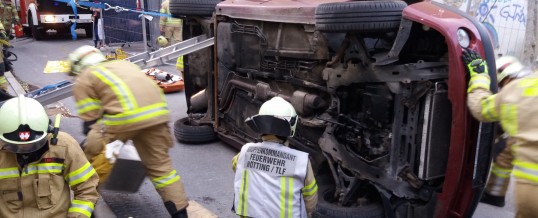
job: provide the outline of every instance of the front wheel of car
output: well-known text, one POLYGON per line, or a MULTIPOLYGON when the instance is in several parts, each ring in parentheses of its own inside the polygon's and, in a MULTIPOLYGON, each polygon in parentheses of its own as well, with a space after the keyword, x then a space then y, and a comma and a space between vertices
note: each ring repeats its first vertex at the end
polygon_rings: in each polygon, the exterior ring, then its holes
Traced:
POLYGON ((171 0, 169 4, 170 13, 174 16, 194 16, 211 17, 214 11, 216 6, 222 0, 171 0))
POLYGON ((397 30, 401 21, 402 11, 408 5, 403 1, 356 1, 352 2, 330 3, 319 5, 316 9, 315 15, 316 21, 316 28, 321 31, 326 32, 342 32, 357 31, 370 33, 392 31, 397 30))
POLYGON ((214 130, 212 126, 208 125, 192 125, 188 117, 177 120, 174 124, 174 134, 178 142, 189 144, 196 144, 207 143, 215 141, 218 139, 217 135, 214 130))

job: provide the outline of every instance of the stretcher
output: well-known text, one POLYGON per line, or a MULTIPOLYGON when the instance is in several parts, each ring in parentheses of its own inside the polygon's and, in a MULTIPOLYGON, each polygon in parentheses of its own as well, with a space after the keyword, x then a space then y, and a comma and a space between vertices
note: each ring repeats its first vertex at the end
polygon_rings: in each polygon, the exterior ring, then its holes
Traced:
POLYGON ((184 82, 182 77, 178 75, 172 74, 162 70, 155 68, 148 68, 150 69, 146 69, 142 70, 142 72, 151 78, 156 81, 157 85, 166 93, 175 92, 184 90, 184 82))

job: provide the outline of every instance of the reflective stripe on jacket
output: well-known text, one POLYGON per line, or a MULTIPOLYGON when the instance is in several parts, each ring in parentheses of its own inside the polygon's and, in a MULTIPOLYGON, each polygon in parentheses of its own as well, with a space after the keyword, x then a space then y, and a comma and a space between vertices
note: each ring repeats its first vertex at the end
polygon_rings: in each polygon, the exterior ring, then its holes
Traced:
MULTIPOLYGON (((169 26, 180 27, 182 23, 182 20, 177 18, 165 17, 161 17, 160 20, 160 25, 169 26)), ((170 15, 171 14, 169 8, 169 0, 166 0, 162 2, 160 12, 161 13, 170 15)))
POLYGON ((77 78, 73 90, 78 114, 84 121, 90 121, 99 119, 106 127, 108 132, 113 133, 137 130, 163 123, 169 122, 169 113, 165 97, 163 92, 152 79, 145 75, 137 65, 126 61, 119 60, 115 61, 105 62, 100 65, 86 68, 77 78))
POLYGON ((176 61, 176 69, 180 71, 184 71, 184 63, 183 56, 179 56, 177 60, 176 61))
POLYGON ((307 217, 303 195, 314 194, 317 190, 317 186, 314 181, 309 184, 305 184, 308 161, 308 154, 285 146, 278 143, 265 141, 260 143, 249 143, 243 146, 237 160, 237 169, 235 174, 234 187, 235 194, 234 201, 234 207, 237 215, 250 217, 307 217))
POLYGON ((490 79, 487 75, 478 74, 472 77, 469 84, 467 103, 471 113, 474 117, 483 122, 489 122, 500 121, 504 131, 515 140, 513 147, 515 153, 514 168, 512 173, 517 177, 519 181, 538 183, 538 115, 537 117, 538 109, 535 105, 538 105, 538 74, 536 72, 526 77, 515 80, 506 85, 499 93, 493 95, 489 89, 489 87, 478 85, 480 80, 490 79))
POLYGON ((68 217, 91 217, 98 195, 96 188, 98 181, 98 177, 86 158, 78 143, 68 134, 62 132, 58 133, 58 145, 49 145, 49 150, 37 161, 28 164, 24 169, 20 169, 15 153, 0 150, 0 202, 0 217, 32 218, 37 217, 63 218, 68 217), (74 194, 75 199, 71 200, 70 189, 74 194))

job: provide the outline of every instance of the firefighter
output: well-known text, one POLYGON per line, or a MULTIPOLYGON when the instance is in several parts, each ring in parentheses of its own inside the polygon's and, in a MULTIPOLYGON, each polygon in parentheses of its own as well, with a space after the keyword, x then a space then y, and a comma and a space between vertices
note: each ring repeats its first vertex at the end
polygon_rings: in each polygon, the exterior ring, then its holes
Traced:
POLYGON ((243 217, 280 217, 284 216, 289 217, 309 217, 317 203, 317 185, 307 153, 287 147, 287 138, 294 135, 298 117, 292 105, 281 97, 275 97, 262 104, 258 114, 246 119, 246 124, 262 135, 262 142, 245 144, 240 151, 232 160, 232 168, 235 172, 234 187, 234 209, 236 214, 243 217))
POLYGON ((18 12, 15 6, 11 0, 4 0, 4 8, 0 7, 1 16, 2 24, 3 24, 6 31, 6 33, 8 37, 12 35, 12 24, 18 24, 20 21, 18 14, 18 12))
POLYGON ((477 52, 470 50, 463 51, 463 59, 469 71, 470 75, 467 104, 472 115, 481 122, 494 122, 499 121, 503 129, 513 141, 511 148, 514 153, 513 168, 512 173, 516 179, 515 190, 517 212, 515 217, 536 217, 538 213, 538 207, 534 204, 538 199, 538 132, 538 112, 536 106, 538 103, 538 73, 525 68, 516 73, 512 73, 510 77, 514 80, 504 86, 497 94, 493 94, 490 90, 490 80, 486 63, 477 52))
MULTIPOLYGON (((480 201, 494 206, 503 207, 505 204, 505 198, 508 187, 513 166, 512 162, 514 158, 511 147, 515 140, 511 138, 510 139, 506 133, 504 133, 497 137, 495 145, 495 149, 500 151, 496 156, 493 163, 486 187, 480 201)), ((515 76, 521 76, 519 73, 525 68, 516 57, 510 56, 503 56, 496 61, 497 79, 498 87, 501 89, 515 79, 515 76)))
POLYGON ((99 179, 95 171, 85 157, 79 145, 73 137, 66 133, 58 132, 59 126, 59 117, 52 127, 51 122, 43 106, 34 99, 21 95, 5 102, 0 109, 0 166, 0 197, 3 201, 0 205, 0 217, 91 217, 95 204, 99 197, 96 187, 99 179), (75 196, 71 199, 71 190, 75 196))
POLYGON ((138 66, 130 62, 121 60, 107 61, 104 55, 96 48, 86 45, 77 49, 69 55, 71 66, 71 74, 77 76, 73 89, 78 115, 84 120, 83 127, 87 137, 84 149, 87 158, 95 165, 95 157, 103 153, 105 144, 118 140, 123 141, 132 140, 150 179, 163 200, 165 206, 172 217, 187 217, 186 209, 188 202, 183 185, 177 172, 173 167, 168 151, 174 145, 168 124, 170 118, 166 100, 163 92, 150 78, 143 74, 138 66))
POLYGON ((4 60, 4 51, 3 53, 4 46, 10 46, 9 39, 1 22, 0 25, 0 89, 6 92, 8 91, 8 82, 5 76, 6 66, 6 64, 4 60))
MULTIPOLYGON (((166 45, 174 44, 182 41, 182 21, 181 19, 163 16, 161 16, 160 21, 160 29, 161 33, 164 33, 164 37, 168 39, 169 43, 166 45)), ((169 0, 166 0, 161 3, 160 13, 171 15, 169 8, 169 0)))
MULTIPOLYGON (((162 16, 160 19, 160 31, 165 35, 163 36, 168 40, 166 41, 163 40, 159 38, 156 40, 160 47, 165 47, 182 41, 182 20, 177 18, 167 17, 162 16)), ((161 5, 160 13, 171 15, 169 8, 169 0, 164 0, 161 5)), ((180 56, 176 61, 176 69, 183 73, 183 56, 180 56)))

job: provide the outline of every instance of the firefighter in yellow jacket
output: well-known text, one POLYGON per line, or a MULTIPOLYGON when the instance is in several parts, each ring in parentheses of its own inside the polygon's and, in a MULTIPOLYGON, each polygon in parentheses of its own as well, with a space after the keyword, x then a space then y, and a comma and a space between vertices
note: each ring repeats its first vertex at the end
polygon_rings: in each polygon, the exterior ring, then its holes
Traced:
POLYGON ((13 33, 12 28, 12 24, 19 23, 20 21, 18 14, 18 12, 14 4, 11 0, 4 0, 4 3, 2 8, 0 5, 0 15, 1 19, 6 31, 7 35, 9 36, 13 33))
POLYGON ((10 46, 9 39, 3 25, 0 22, 0 89, 7 92, 8 90, 8 82, 5 76, 5 72, 6 68, 4 60, 3 46, 10 46))
POLYGON ((80 117, 84 121, 84 130, 88 133, 84 150, 87 157, 93 164, 97 155, 102 154, 105 144, 118 140, 124 141, 132 140, 150 179, 163 200, 168 212, 174 217, 187 217, 186 209, 188 202, 180 177, 172 165, 172 161, 168 153, 169 149, 174 145, 168 124, 170 118, 166 100, 163 92, 150 78, 143 74, 138 66, 130 62, 121 60, 107 61, 104 55, 96 48, 86 45, 77 49, 68 56, 71 62, 71 73, 77 75, 73 90, 77 111, 80 117))
MULTIPOLYGON (((481 198, 481 202, 495 206, 502 207, 505 205, 505 197, 508 188, 513 167, 512 162, 514 159, 513 153, 511 148, 515 141, 513 138, 509 138, 507 133, 503 133, 496 138, 495 149, 498 153, 495 157, 491 169, 490 175, 488 179, 486 187, 481 198)), ((525 73, 522 74, 524 67, 518 59, 512 56, 503 56, 496 60, 497 78, 497 83, 500 90, 505 86, 519 77, 525 75, 525 73)), ((531 71, 523 71, 527 73, 531 71)))
POLYGON ((96 188, 99 180, 95 171, 86 159, 82 150, 74 138, 64 132, 58 132, 59 126, 59 117, 53 127, 43 107, 37 100, 21 96, 5 101, 0 110, 0 217, 17 217, 24 218, 45 217, 55 218, 90 217, 99 196, 96 188), (74 196, 72 199, 70 191, 73 191, 74 196))
POLYGON ((317 185, 307 153, 290 148, 286 144, 286 138, 294 135, 295 129, 298 121, 298 117, 292 105, 281 97, 275 97, 261 105, 258 115, 249 118, 244 122, 255 131, 262 134, 262 143, 248 143, 243 146, 239 154, 232 159, 232 168, 235 172, 234 187, 234 209, 237 215, 244 217, 310 217, 317 203, 317 185))
MULTIPOLYGON (((168 43, 164 46, 168 46, 168 45, 177 43, 182 41, 182 20, 177 18, 168 17, 162 16, 160 19, 160 31, 164 33, 164 37, 168 40, 168 43)), ((161 3, 160 13, 171 15, 169 7, 169 0, 166 0, 161 3)))
POLYGON ((532 71, 528 69, 523 69, 517 73, 511 76, 514 80, 502 88, 497 94, 493 94, 490 90, 490 80, 486 63, 476 51, 466 50, 463 55, 463 59, 470 73, 470 77, 467 103, 471 113, 475 118, 483 122, 494 122, 499 121, 503 129, 513 141, 512 148, 514 155, 513 167, 512 174, 516 177, 515 192, 517 212, 516 217, 536 217, 538 214, 538 206, 534 203, 538 201, 538 106, 538 73, 532 71))

